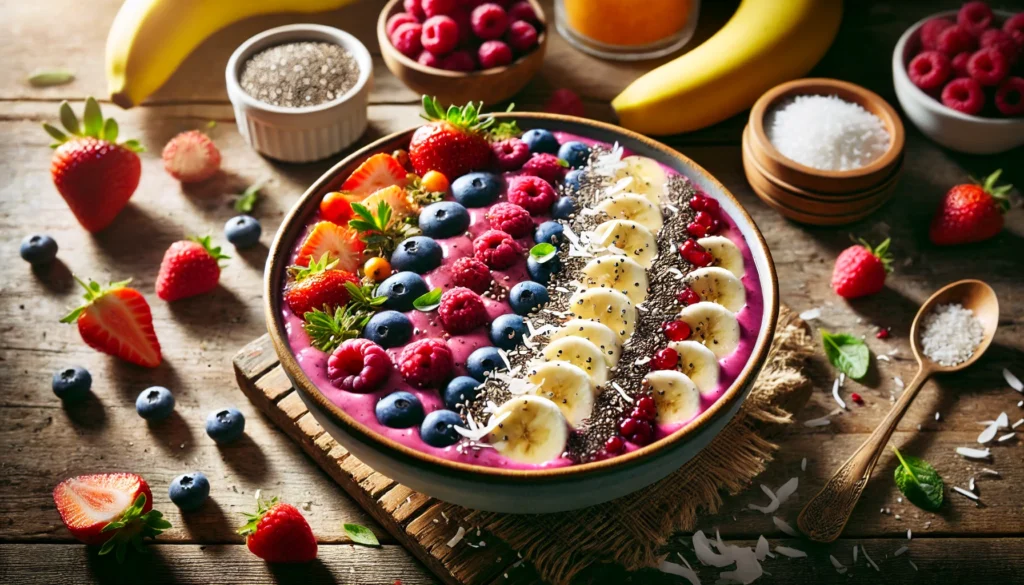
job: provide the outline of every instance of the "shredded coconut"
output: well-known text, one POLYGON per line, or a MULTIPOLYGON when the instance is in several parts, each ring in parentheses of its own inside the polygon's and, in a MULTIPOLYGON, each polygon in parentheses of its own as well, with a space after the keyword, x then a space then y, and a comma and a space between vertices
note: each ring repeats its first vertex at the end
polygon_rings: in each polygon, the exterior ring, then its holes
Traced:
POLYGON ((927 357, 944 366, 955 366, 968 360, 981 343, 984 331, 981 323, 970 310, 957 303, 938 306, 924 318, 921 337, 922 351, 927 357))

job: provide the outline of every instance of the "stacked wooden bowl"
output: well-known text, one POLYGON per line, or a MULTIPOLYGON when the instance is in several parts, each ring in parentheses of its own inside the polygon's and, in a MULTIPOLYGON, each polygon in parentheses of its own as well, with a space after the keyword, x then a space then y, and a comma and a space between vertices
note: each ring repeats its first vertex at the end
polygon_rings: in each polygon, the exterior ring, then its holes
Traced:
POLYGON ((904 129, 898 114, 884 99, 863 87, 833 79, 801 79, 780 85, 765 93, 754 105, 742 137, 742 157, 745 174, 753 190, 764 202, 784 216, 798 222, 814 225, 839 225, 861 220, 886 204, 895 195, 903 164, 904 129), (766 117, 779 105, 800 95, 836 96, 846 101, 856 103, 882 120, 890 137, 889 150, 867 165, 853 170, 835 171, 820 170, 796 162, 784 156, 772 145, 765 130, 766 117))

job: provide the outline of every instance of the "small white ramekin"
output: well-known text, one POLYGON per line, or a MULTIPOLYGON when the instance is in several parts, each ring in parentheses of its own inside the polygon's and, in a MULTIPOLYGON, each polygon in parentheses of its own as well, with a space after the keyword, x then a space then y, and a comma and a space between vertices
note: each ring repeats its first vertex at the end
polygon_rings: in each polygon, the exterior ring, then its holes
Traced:
POLYGON ((226 69, 226 84, 229 98, 232 103, 238 129, 250 146, 265 156, 281 161, 296 163, 316 161, 331 156, 355 142, 366 130, 369 93, 372 85, 372 60, 366 47, 352 35, 336 28, 314 24, 295 24, 270 29, 252 37, 238 47, 229 59, 226 69), (360 70, 358 81, 348 92, 329 102, 309 107, 293 108, 276 106, 262 102, 246 93, 239 84, 242 65, 254 54, 269 47, 299 41, 319 41, 337 44, 352 54, 360 70))

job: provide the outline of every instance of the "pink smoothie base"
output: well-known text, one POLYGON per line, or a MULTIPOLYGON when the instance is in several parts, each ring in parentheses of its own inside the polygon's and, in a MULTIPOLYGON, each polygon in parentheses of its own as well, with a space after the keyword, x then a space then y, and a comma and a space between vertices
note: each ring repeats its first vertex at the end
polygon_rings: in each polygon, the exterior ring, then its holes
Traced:
MULTIPOLYGON (((420 439, 418 427, 395 429, 380 424, 375 417, 375 405, 381 398, 395 391, 407 391, 420 398, 426 414, 445 407, 440 389, 420 389, 407 384, 395 368, 380 390, 365 394, 342 391, 331 385, 326 373, 327 354, 313 347, 302 326, 303 320, 282 303, 282 314, 289 345, 305 375, 330 401, 367 428, 403 445, 437 457, 461 463, 508 469, 533 470, 570 466, 575 462, 562 457, 537 466, 510 460, 493 449, 459 450, 457 444, 443 449, 430 446, 420 439)), ((731 219, 722 213, 723 229, 718 233, 734 242, 742 252, 746 272, 742 278, 747 294, 747 303, 736 315, 741 328, 741 340, 736 352, 718 361, 721 368, 719 384, 715 391, 702 394, 700 414, 716 402, 736 379, 749 359, 756 341, 763 314, 763 302, 757 270, 749 248, 731 219)), ((470 208, 470 235, 437 240, 443 251, 443 260, 439 267, 423 275, 429 288, 451 289, 451 265, 459 258, 472 255, 472 239, 489 228, 485 215, 487 208, 470 208)), ((469 355, 478 348, 492 345, 486 327, 472 333, 451 336, 448 342, 456 363, 455 375, 466 375, 465 363, 469 355)), ((437 321, 435 312, 427 313, 414 310, 406 313, 417 332, 409 341, 443 336, 445 332, 437 321)), ((524 259, 508 270, 492 272, 495 281, 508 288, 521 281, 529 280, 524 259)), ((484 298, 490 322, 500 315, 513 312, 508 302, 484 298)), ((604 147, 608 144, 561 132, 554 132, 560 143, 573 140, 604 147)), ((657 426, 656 439, 662 439, 684 427, 688 422, 657 426)), ((322 218, 317 214, 308 222, 306 230, 293 247, 291 259, 293 264, 309 229, 322 218)), ((518 240, 526 251, 534 245, 532 234, 518 240)), ((403 347, 387 349, 395 364, 403 347)), ((536 226, 549 219, 544 215, 533 218, 536 226)), ((639 446, 627 444, 626 452, 637 450, 639 446)), ((668 174, 679 174, 663 165, 668 174)), ((506 201, 504 192, 497 201, 506 201)), ((509 178, 517 173, 505 173, 509 178)))

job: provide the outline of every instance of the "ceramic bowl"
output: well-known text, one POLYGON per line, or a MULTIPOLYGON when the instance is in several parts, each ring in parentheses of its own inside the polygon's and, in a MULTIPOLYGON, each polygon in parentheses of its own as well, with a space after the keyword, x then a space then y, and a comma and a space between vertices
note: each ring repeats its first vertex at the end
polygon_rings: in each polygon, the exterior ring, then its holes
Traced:
POLYGON ((548 28, 543 9, 536 0, 528 0, 544 26, 539 30, 537 46, 529 53, 520 57, 507 66, 469 72, 449 71, 425 66, 399 52, 391 43, 386 32, 386 21, 394 14, 403 11, 402 0, 390 0, 381 12, 377 24, 377 34, 382 56, 389 70, 413 91, 419 94, 437 97, 444 104, 462 104, 472 101, 482 101, 488 104, 504 102, 519 92, 539 71, 542 66, 548 40, 548 28))
MULTIPOLYGON (((897 98, 906 115, 921 132, 937 143, 955 151, 972 154, 993 154, 1002 152, 1024 145, 1024 117, 1008 118, 994 118, 968 115, 944 106, 941 102, 927 94, 910 81, 906 68, 912 57, 920 47, 920 29, 925 22, 935 17, 945 17, 956 21, 956 10, 931 15, 915 23, 901 36, 894 49, 892 60, 893 81, 897 98)), ((1011 16, 1013 12, 993 10, 1000 23, 1011 16)))
POLYGON ((441 459, 391 441, 363 426, 328 400, 304 374, 288 344, 282 316, 282 284, 295 240, 301 236, 324 194, 337 188, 351 172, 370 155, 406 147, 415 128, 387 136, 352 154, 325 173, 304 194, 284 220, 269 253, 264 283, 265 313, 268 330, 283 367, 312 414, 328 433, 359 459, 380 472, 416 490, 436 498, 470 508, 499 512, 538 513, 562 511, 594 505, 626 495, 667 476, 693 457, 716 436, 740 408, 764 362, 775 330, 779 306, 777 277, 768 247, 749 215, 722 184, 690 159, 655 141, 613 125, 572 117, 538 113, 496 114, 500 119, 515 119, 522 129, 539 128, 568 132, 609 143, 617 142, 635 153, 652 158, 689 178, 693 183, 719 201, 725 212, 733 219, 749 247, 758 272, 764 304, 764 315, 750 359, 734 382, 714 405, 673 435, 635 451, 611 459, 555 469, 535 470, 512 470, 464 464, 441 459))

